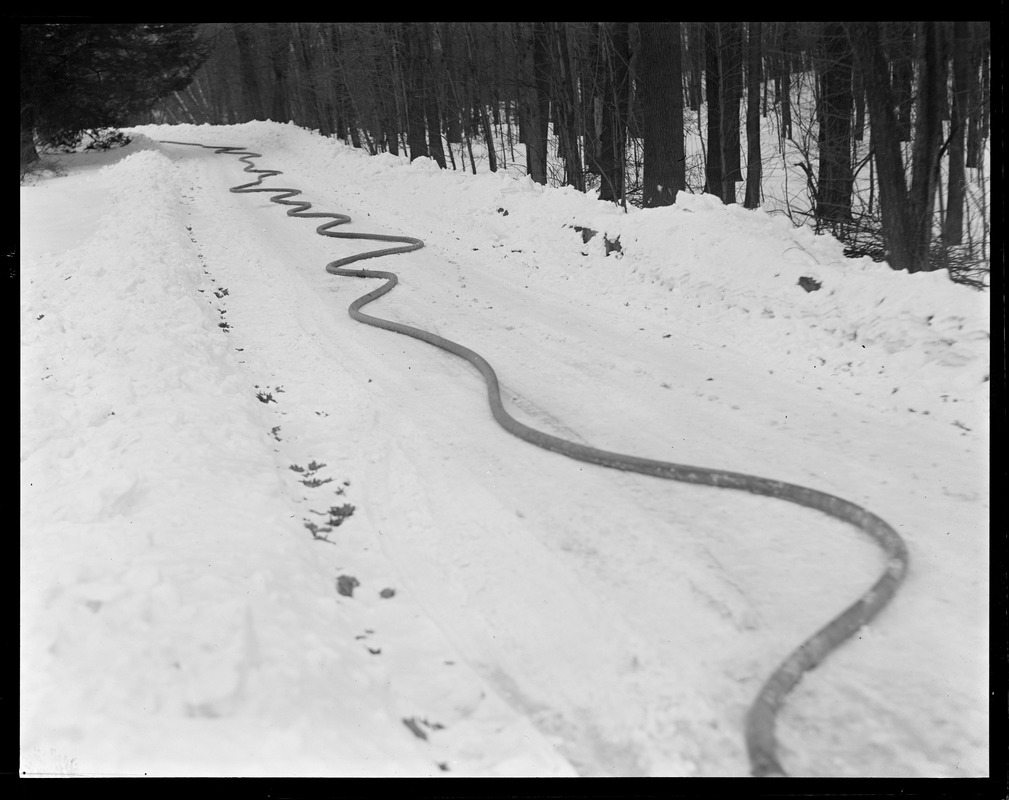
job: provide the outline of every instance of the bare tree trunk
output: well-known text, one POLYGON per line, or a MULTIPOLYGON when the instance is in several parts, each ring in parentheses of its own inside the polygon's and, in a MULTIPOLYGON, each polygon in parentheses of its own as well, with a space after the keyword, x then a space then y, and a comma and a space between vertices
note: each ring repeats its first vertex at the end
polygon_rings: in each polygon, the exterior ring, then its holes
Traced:
POLYGON ((397 91, 401 76, 401 30, 397 24, 387 22, 382 24, 381 32, 384 45, 383 51, 385 55, 384 64, 382 58, 376 54, 376 75, 388 75, 388 84, 379 88, 377 101, 385 145, 389 153, 395 156, 399 155, 399 139, 402 128, 401 118, 398 112, 397 91))
POLYGON ((419 28, 423 23, 408 22, 401 23, 406 47, 405 77, 407 109, 407 131, 409 155, 411 161, 421 157, 428 157, 429 153, 426 133, 423 82, 422 74, 424 69, 422 40, 419 28))
POLYGON ((942 121, 942 97, 945 90, 945 51, 936 23, 923 23, 920 79, 910 192, 907 187, 901 150, 897 105, 879 30, 881 23, 846 23, 849 36, 866 88, 874 156, 878 170, 879 190, 883 230, 888 260, 892 268, 912 272, 929 269, 929 248, 931 241, 932 212, 938 172, 938 158, 942 121))
POLYGON ((782 32, 781 45, 783 53, 781 58, 780 93, 782 128, 782 139, 792 139, 791 92, 791 64, 790 49, 791 45, 790 24, 786 22, 782 32))
MULTIPOLYGON (((456 64, 458 49, 455 39, 456 26, 451 27, 443 26, 440 31, 446 79, 446 98, 444 118, 446 126, 446 138, 451 156, 451 144, 462 144, 462 132, 460 103, 460 92, 457 77, 457 68, 456 64)), ((460 23, 459 26, 467 26, 465 30, 468 37, 468 23, 460 23)))
POLYGON ((328 135, 328 122, 323 119, 321 112, 320 94, 317 79, 317 70, 315 64, 317 49, 312 38, 311 31, 307 30, 304 23, 298 23, 296 28, 297 34, 297 50, 300 57, 304 78, 298 83, 302 95, 305 117, 305 122, 311 129, 318 129, 323 136, 328 135))
POLYGON ((218 47, 226 53, 226 58, 216 60, 216 56, 212 56, 208 63, 217 61, 213 73, 213 80, 215 95, 219 98, 220 116, 214 123, 234 124, 242 121, 240 107, 240 97, 235 97, 234 86, 239 82, 235 73, 236 50, 233 46, 233 37, 224 36, 225 25, 214 25, 215 32, 214 37, 218 47))
POLYGON ((894 22, 889 25, 894 94, 897 107, 897 121, 900 141, 908 143, 911 139, 911 113, 913 105, 912 87, 913 75, 912 57, 914 36, 913 22, 894 22))
POLYGON ((271 119, 277 122, 288 122, 291 118, 289 98, 289 91, 287 85, 287 48, 289 37, 287 27, 288 23, 269 23, 270 60, 273 73, 271 119))
POLYGON ((498 168, 495 146, 486 101, 482 101, 479 105, 478 111, 482 133, 487 150, 488 160, 488 167, 490 172, 496 172, 498 168))
POLYGON ((865 91, 861 79, 860 73, 853 70, 853 83, 854 115, 853 140, 859 142, 863 141, 865 125, 865 91))
POLYGON ((421 55, 423 62, 423 90, 428 137, 429 152, 441 169, 446 169, 447 165, 442 140, 442 126, 440 106, 437 94, 437 88, 440 76, 437 68, 433 22, 424 22, 419 32, 419 42, 421 46, 421 55))
POLYGON ((747 54, 747 104, 746 121, 747 143, 747 171, 744 207, 754 209, 760 206, 762 160, 760 130, 761 52, 761 40, 762 26, 761 22, 748 22, 747 54))
MULTIPOLYGON (((990 130, 990 58, 986 56, 981 61, 981 113, 981 130, 985 138, 987 138, 990 130)), ((990 49, 987 45, 985 49, 990 49)))
POLYGON ((625 199, 624 181, 626 128, 629 99, 629 65, 630 59, 628 22, 613 22, 604 29, 604 37, 607 32, 608 46, 603 49, 609 60, 603 96, 603 117, 601 137, 601 175, 600 200, 620 202, 625 199))
POLYGON ((943 114, 947 92, 948 64, 948 46, 941 22, 922 22, 918 38, 922 40, 918 57, 920 75, 916 106, 916 120, 912 153, 912 175, 910 195, 911 212, 915 227, 918 263, 921 270, 929 270, 929 248, 932 240, 933 210, 939 178, 939 159, 943 134, 943 114))
POLYGON ((585 66, 581 76, 582 83, 584 144, 584 160, 586 172, 593 175, 601 175, 601 99, 604 81, 604 69, 601 48, 601 24, 597 22, 590 23, 587 39, 585 66))
POLYGON ((360 136, 360 132, 355 114, 351 108, 348 116, 347 123, 347 127, 349 131, 350 141, 353 147, 358 149, 362 149, 362 142, 360 136))
POLYGON ((964 140, 965 122, 969 97, 969 51, 970 47, 969 24, 964 21, 955 21, 953 25, 953 77, 949 147, 949 171, 946 215, 943 231, 943 243, 948 246, 961 244, 963 236, 963 216, 966 184, 964 140))
POLYGON ((718 34, 717 23, 705 23, 705 90, 707 106, 707 159, 705 167, 706 181, 704 191, 722 199, 724 186, 723 173, 721 132, 721 84, 718 54, 718 34))
POLYGON ((242 113, 245 120, 265 119, 264 108, 258 77, 255 60, 253 39, 247 23, 236 23, 232 29, 234 34, 238 52, 239 69, 241 78, 240 82, 242 101, 242 113))
POLYGON ((848 29, 850 42, 857 57, 865 88, 869 110, 872 148, 877 167, 883 235, 891 268, 917 271, 913 244, 910 240, 912 229, 907 207, 907 189, 901 152, 895 100, 889 73, 889 66, 884 56, 877 23, 848 23, 848 29))
POLYGON ((819 127, 819 159, 816 205, 816 220, 830 224, 848 222, 851 217, 852 177, 851 154, 852 69, 852 55, 845 29, 839 22, 829 22, 824 25, 820 40, 819 95, 818 111, 819 127))
POLYGON ((742 180, 740 156, 740 103, 742 92, 742 45, 741 41, 742 25, 737 22, 718 23, 720 44, 718 52, 719 60, 720 94, 721 110, 720 114, 722 153, 722 172, 723 188, 721 196, 726 205, 736 203, 736 183, 742 180))
POLYGON ((567 23, 556 23, 552 26, 556 77, 553 103, 557 120, 557 133, 560 153, 565 163, 565 184, 570 185, 580 191, 586 191, 578 143, 579 104, 577 100, 578 90, 570 54, 567 23))
POLYGON ((345 142, 350 143, 351 119, 353 115, 351 110, 353 102, 346 83, 346 73, 345 68, 347 59, 344 53, 347 47, 347 43, 343 35, 340 24, 334 24, 330 30, 331 40, 329 49, 338 62, 343 55, 343 67, 329 84, 332 101, 333 130, 337 138, 345 142))
POLYGON ((690 66, 688 85, 689 109, 695 112, 700 112, 702 100, 702 83, 705 62, 704 33, 703 23, 690 22, 686 23, 688 52, 688 62, 690 66))
POLYGON ((467 149, 470 159, 472 174, 477 175, 477 170, 472 145, 472 139, 470 131, 471 126, 467 124, 464 128, 464 136, 467 149))
POLYGON ((536 183, 547 184, 547 163, 549 119, 550 75, 549 43, 546 22, 533 22, 532 27, 532 80, 534 88, 529 109, 529 126, 526 132, 527 162, 528 174, 536 183))
POLYGON ((970 58, 970 80, 969 87, 966 159, 966 168, 979 168, 982 159, 981 144, 983 139, 982 110, 984 104, 982 86, 982 62, 987 59, 984 53, 984 49, 975 32, 971 37, 970 58))
POLYGON ((672 206, 678 192, 686 189, 683 114, 681 22, 646 22, 639 25, 641 39, 640 70, 644 90, 643 107, 643 137, 644 155, 643 178, 643 207, 672 206))

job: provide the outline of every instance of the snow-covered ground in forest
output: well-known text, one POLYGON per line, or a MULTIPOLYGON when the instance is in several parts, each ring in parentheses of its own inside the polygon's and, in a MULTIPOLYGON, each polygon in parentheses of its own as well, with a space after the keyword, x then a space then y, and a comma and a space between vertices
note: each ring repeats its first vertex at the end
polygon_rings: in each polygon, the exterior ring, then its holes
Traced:
POLYGON ((512 412, 536 428, 612 451, 787 480, 840 495, 881 515, 908 541, 912 570, 892 606, 797 687, 777 723, 782 761, 794 775, 973 776, 988 775, 989 298, 937 272, 907 275, 868 260, 844 259, 841 244, 766 214, 683 193, 672 208, 624 211, 567 188, 546 188, 512 175, 440 171, 433 162, 367 154, 288 124, 250 123, 234 126, 144 126, 126 149, 63 156, 64 172, 21 187, 21 767, 23 774, 155 775, 720 776, 747 774, 741 720, 764 679, 791 649, 866 589, 883 569, 879 551, 852 527, 779 501, 617 473, 567 460, 510 437, 492 421, 481 379, 469 365, 422 343, 352 322, 345 307, 375 284, 326 274, 325 263, 370 245, 315 236, 315 221, 290 218, 264 194, 233 194, 227 188, 250 181, 236 157, 159 139, 247 146, 284 174, 266 184, 299 188, 316 209, 352 215, 347 229, 422 237, 425 249, 368 264, 400 273, 401 285, 367 311, 439 333, 478 351, 496 367, 512 412))

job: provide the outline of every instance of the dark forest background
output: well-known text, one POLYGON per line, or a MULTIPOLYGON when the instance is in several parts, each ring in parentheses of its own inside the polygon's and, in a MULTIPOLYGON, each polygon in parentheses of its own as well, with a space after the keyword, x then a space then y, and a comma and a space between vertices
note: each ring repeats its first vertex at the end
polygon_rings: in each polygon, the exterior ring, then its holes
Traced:
POLYGON ((198 25, 22 25, 22 176, 38 145, 74 143, 74 132, 144 122, 233 124, 253 120, 290 121, 370 152, 432 158, 442 169, 521 170, 538 183, 570 186, 619 204, 649 207, 673 204, 678 191, 706 192, 753 209, 765 205, 765 183, 784 169, 800 170, 803 186, 775 210, 842 240, 850 256, 868 255, 910 272, 947 268, 956 280, 978 286, 987 285, 990 213, 986 156, 990 127, 991 58, 989 22, 501 22, 225 23, 198 25), (99 100, 110 93, 135 99, 112 108, 99 100), (48 104, 76 121, 53 126, 48 104), (70 88, 59 96, 61 69, 70 88))

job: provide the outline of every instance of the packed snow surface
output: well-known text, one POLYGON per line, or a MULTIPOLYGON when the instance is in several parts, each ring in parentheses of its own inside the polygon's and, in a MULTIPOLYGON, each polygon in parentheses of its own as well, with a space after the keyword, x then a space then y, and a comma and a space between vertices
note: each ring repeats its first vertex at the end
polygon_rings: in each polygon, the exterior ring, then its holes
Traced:
POLYGON ((367 311, 434 332, 474 349, 495 365, 511 412, 537 429, 615 452, 784 479, 844 497, 885 518, 908 542, 911 570, 894 603, 793 691, 777 723, 781 759, 792 775, 979 776, 988 774, 988 543, 989 295, 952 283, 944 271, 911 275, 842 255, 841 244, 766 214, 683 193, 669 209, 629 210, 506 173, 472 175, 389 155, 372 156, 294 126, 251 122, 233 127, 145 126, 124 150, 64 156, 63 172, 21 187, 21 763, 23 774, 421 776, 728 776, 748 773, 741 722, 760 685, 789 651, 867 589, 883 569, 881 551, 853 527, 780 501, 606 470, 543 451, 510 436, 493 422, 480 376, 466 363, 424 343, 352 322, 345 307, 378 283, 328 275, 326 262, 377 245, 324 238, 263 195, 227 191, 251 180, 236 157, 159 140, 245 146, 262 155, 255 166, 284 171, 266 185, 300 188, 315 210, 350 214, 350 230, 421 237, 425 249, 366 264, 399 273, 401 284, 367 311))

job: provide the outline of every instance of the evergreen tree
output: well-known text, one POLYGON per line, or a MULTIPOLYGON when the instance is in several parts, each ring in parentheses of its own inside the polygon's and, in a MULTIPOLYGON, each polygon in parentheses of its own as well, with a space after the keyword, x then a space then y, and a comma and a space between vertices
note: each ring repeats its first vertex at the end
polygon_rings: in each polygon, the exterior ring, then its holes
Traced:
POLYGON ((207 56, 206 48, 197 35, 197 26, 190 24, 23 24, 20 31, 20 64, 21 160, 22 168, 38 158, 35 144, 74 144, 85 130, 128 124, 139 114, 148 110, 161 98, 186 86, 207 56))

